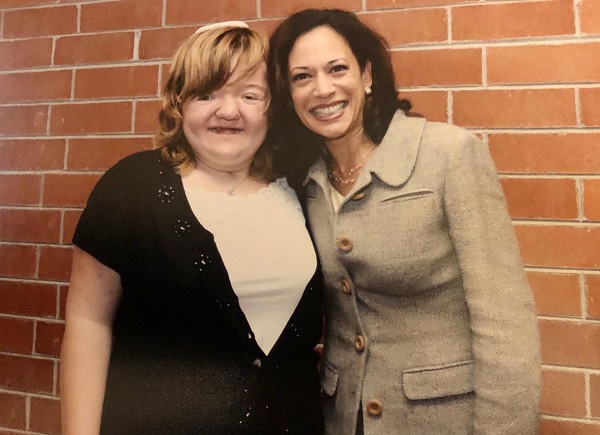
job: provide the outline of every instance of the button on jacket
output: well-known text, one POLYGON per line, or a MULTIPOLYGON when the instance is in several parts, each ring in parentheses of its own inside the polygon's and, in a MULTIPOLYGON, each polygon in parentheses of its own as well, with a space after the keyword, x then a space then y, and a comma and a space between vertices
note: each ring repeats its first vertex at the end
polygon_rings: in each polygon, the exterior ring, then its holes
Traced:
POLYGON ((477 137, 458 127, 409 117, 397 112, 383 141, 377 148, 337 213, 333 209, 325 163, 321 159, 310 169, 306 182, 307 209, 326 281, 326 336, 321 374, 327 434, 348 435, 355 432, 358 409, 362 409, 365 434, 437 435, 442 434, 488 434, 524 435, 536 433, 540 369, 539 339, 532 295, 527 284, 505 202, 488 149, 477 137))

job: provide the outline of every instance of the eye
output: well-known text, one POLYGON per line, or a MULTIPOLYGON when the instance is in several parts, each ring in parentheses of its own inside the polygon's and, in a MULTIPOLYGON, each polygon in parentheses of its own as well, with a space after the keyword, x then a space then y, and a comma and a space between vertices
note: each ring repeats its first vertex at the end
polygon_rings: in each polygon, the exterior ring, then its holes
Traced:
POLYGON ((298 73, 291 76, 291 81, 294 82, 295 82, 307 79, 310 77, 308 73, 302 72, 303 73, 298 73))
POLYGON ((331 72, 333 73, 337 73, 346 71, 350 68, 347 65, 343 64, 338 64, 333 66, 332 65, 331 72))
POLYGON ((246 102, 251 104, 255 103, 259 103, 261 102, 265 99, 264 95, 256 93, 243 94, 242 99, 246 102))
POLYGON ((193 100, 198 101, 208 101, 212 99, 212 95, 199 95, 193 97, 193 100))

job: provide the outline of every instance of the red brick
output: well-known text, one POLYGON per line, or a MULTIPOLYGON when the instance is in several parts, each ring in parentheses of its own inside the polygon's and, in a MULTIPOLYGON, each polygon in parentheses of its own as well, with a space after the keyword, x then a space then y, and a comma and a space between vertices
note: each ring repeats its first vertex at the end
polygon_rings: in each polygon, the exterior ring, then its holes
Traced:
POLYGON ((591 220, 595 221, 600 220, 600 179, 583 179, 583 195, 584 215, 587 220, 591 220))
POLYGON ((600 325, 580 322, 567 321, 539 320, 541 340, 542 357, 543 363, 576 367, 600 368, 600 334, 600 325))
POLYGON ((158 92, 158 66, 154 65, 148 66, 123 67, 113 68, 91 69, 78 70, 76 73, 75 86, 75 99, 85 98, 87 99, 94 98, 119 97, 126 96, 157 96, 158 92))
POLYGON ((23 430, 26 429, 26 400, 25 396, 4 393, 0 393, 0 426, 8 428, 19 429, 23 430))
POLYGON ((7 70, 43 66, 51 64, 52 50, 52 39, 47 38, 35 39, 8 41, 4 41, 0 42, 0 58, 2 61, 0 64, 0 70, 7 70))
POLYGON ((21 38, 52 35, 61 35, 73 33, 77 32, 77 8, 73 6, 66 6, 62 7, 55 7, 31 9, 8 11, 4 12, 4 16, 3 37, 8 39, 13 38, 21 38))
POLYGON ((0 205, 34 205, 39 204, 40 193, 41 189, 41 176, 29 174, 0 174, 0 205))
MULTIPOLYGON (((592 416, 596 418, 600 417, 600 375, 594 374, 590 374, 591 406, 591 412, 592 416)), ((600 431, 600 426, 598 428, 600 431)))
POLYGON ((95 174, 69 174, 63 173, 61 174, 47 174, 45 178, 43 200, 43 204, 47 206, 66 207, 84 207, 92 189, 97 182, 100 176, 95 174))
POLYGON ((42 5, 56 3, 56 0, 2 0, 2 8, 14 8, 23 6, 42 5))
POLYGON ((68 210, 64 212, 63 229, 63 234, 61 242, 63 244, 71 244, 73 235, 77 224, 81 215, 81 211, 77 210, 68 210))
POLYGON ((128 32, 121 32, 119 33, 112 33, 63 37, 57 39, 54 59, 56 64, 60 65, 65 64, 85 64, 102 62, 121 61, 131 60, 133 56, 134 33, 128 32))
POLYGON ((148 59, 165 58, 171 58, 180 44, 193 34, 197 27, 192 27, 164 28, 158 29, 154 29, 142 31, 139 43, 139 57, 143 60, 148 59))
POLYGON ((45 246, 40 248, 39 273, 39 278, 42 279, 62 281, 69 281, 72 259, 72 248, 68 247, 51 247, 45 246))
POLYGON ((573 10, 573 3, 569 0, 556 0, 552 1, 526 3, 484 4, 462 7, 452 8, 452 40, 487 40, 509 38, 537 37, 555 35, 570 35, 575 33, 573 10))
POLYGON ((600 228, 590 227, 558 225, 547 226, 539 225, 516 225, 515 230, 520 245, 524 263, 530 265, 553 267, 596 268, 600 267, 600 228))
POLYGON ((398 8, 414 6, 444 6, 456 4, 461 3, 475 3, 480 0, 367 0, 367 9, 392 8, 398 8))
POLYGON ((59 318, 63 320, 65 319, 66 308, 66 304, 68 295, 68 285, 60 285, 59 312, 59 318))
POLYGON ((448 93, 445 91, 433 91, 401 90, 399 97, 408 99, 411 103, 413 107, 411 111, 416 114, 423 116, 429 121, 448 122, 448 93))
POLYGON ((136 102, 135 129, 135 133, 155 133, 159 127, 158 116, 162 106, 161 100, 145 100, 136 102))
POLYGON ((3 75, 0 84, 0 103, 30 102, 34 101, 57 100, 70 98, 72 75, 71 71, 46 71, 42 72, 20 73, 7 74, 3 75))
POLYGON ((14 140, 0 139, 0 170, 51 170, 62 169, 64 165, 65 141, 57 139, 38 139, 26 140, 20 139, 14 140))
POLYGON ((100 103, 70 104, 55 105, 52 109, 50 128, 51 133, 57 135, 101 133, 131 132, 131 118, 132 102, 102 102, 100 103))
MULTIPOLYGON (((307 8, 323 8, 332 7, 331 1, 323 0, 289 0, 285 1, 275 0, 261 0, 261 15, 264 17, 285 17, 294 12, 307 8)), ((335 7, 338 8, 353 11, 357 11, 362 9, 362 0, 335 0, 335 7)))
POLYGON ((574 179, 561 178, 557 179, 506 178, 501 181, 511 218, 534 218, 557 219, 574 219, 578 218, 576 185, 574 179))
POLYGON ((575 274, 563 274, 536 272, 527 272, 528 280, 534 296, 536 304, 536 311, 538 315, 557 316, 581 316, 581 302, 580 298, 581 292, 579 282, 579 276, 575 274))
POLYGON ((596 59, 597 55, 600 51, 600 43, 580 43, 576 44, 546 45, 530 45, 514 47, 490 47, 487 52, 488 80, 490 84, 503 83, 575 83, 600 81, 600 66, 596 59), (520 65, 516 69, 515 65, 520 65))
POLYGON ((586 297, 587 313, 590 318, 600 319, 600 275, 586 275, 586 297))
POLYGON ((40 393, 52 393, 53 387, 54 362, 50 360, 26 357, 21 357, 4 355, 0 355, 0 388, 29 392, 40 393))
POLYGON ((41 433, 55 435, 61 435, 61 430, 60 401, 56 399, 49 399, 37 397, 32 397, 30 405, 30 430, 41 433))
MULTIPOLYGON (((77 170, 105 170, 107 169, 126 156, 142 150, 153 149, 152 140, 149 138, 93 138, 89 139, 74 139, 70 140, 69 153, 67 160, 67 168, 77 170)), ((137 111, 139 111, 141 101, 137 101, 137 111)))
POLYGON ((188 0, 170 0, 168 4, 168 8, 166 12, 166 24, 191 24, 238 19, 245 19, 257 17, 256 2, 249 1, 225 0, 205 2, 192 2, 188 0))
POLYGON ((271 19, 255 21, 249 22, 248 25, 254 30, 263 35, 267 37, 271 35, 275 29, 283 20, 281 17, 277 19, 271 19))
POLYGON ((36 268, 36 248, 32 246, 12 245, 0 244, 0 275, 3 276, 25 278, 30 278, 34 277, 36 268))
POLYGON ((600 6, 597 0, 582 0, 579 4, 581 27, 582 32, 586 34, 600 34, 600 6))
POLYGON ((36 335, 35 350, 36 354, 41 354, 59 357, 62 339, 64 331, 64 323, 49 322, 37 321, 36 330, 36 335))
POLYGON ((585 417, 586 413, 585 394, 585 374, 563 371, 544 370, 542 373, 541 384, 541 399, 540 408, 543 413, 548 414, 577 417, 585 417))
POLYGON ((0 312, 8 314, 39 317, 57 317, 57 285, 42 284, 35 282, 26 282, 8 281, 2 280, 0 283, 0 312))
POLYGON ((448 37, 447 22, 447 12, 443 9, 421 9, 419 10, 405 10, 391 11, 384 13, 378 13, 362 14, 358 16, 364 23, 382 35, 391 46, 405 45, 405 44, 429 42, 439 42, 446 41, 448 37))
POLYGON ((595 423, 593 422, 587 423, 559 420, 554 420, 546 418, 543 418, 540 424, 540 435, 598 435, 600 432, 600 424, 595 423))
POLYGON ((81 4, 81 32, 92 32, 112 30, 121 30, 138 29, 148 27, 160 27, 162 18, 162 0, 145 0, 141 2, 138 0, 122 0, 118 2, 108 2, 85 4, 81 4))
POLYGON ((488 139, 489 147, 499 172, 530 174, 595 174, 600 172, 600 134, 584 134, 489 134, 488 139))
POLYGON ((574 91, 569 89, 520 89, 518 90, 489 90, 457 91, 453 93, 453 120, 457 125, 472 127, 495 127, 499 128, 576 126, 576 121, 574 91))
POLYGON ((399 87, 442 85, 449 86, 453 85, 482 84, 482 58, 480 49, 449 49, 427 50, 420 49, 412 51, 399 51, 391 53, 392 64, 394 69, 397 83, 399 87))
POLYGON ((33 341, 34 323, 32 320, 4 317, 0 317, 0 331, 4 331, 0 336, 0 351, 18 353, 31 354, 33 347, 33 341))
POLYGON ((50 243, 55 243, 59 241, 60 221, 61 221, 60 212, 55 210, 25 209, 0 209, 0 238, 4 241, 35 242, 50 243))
POLYGON ((5 135, 37 135, 46 133, 47 127, 48 105, 37 105, 35 106, 20 106, 0 107, 0 119, 2 119, 2 123, 0 123, 0 136, 5 135))
POLYGON ((586 126, 600 126, 600 88, 585 88, 580 90, 581 113, 582 123, 586 126))

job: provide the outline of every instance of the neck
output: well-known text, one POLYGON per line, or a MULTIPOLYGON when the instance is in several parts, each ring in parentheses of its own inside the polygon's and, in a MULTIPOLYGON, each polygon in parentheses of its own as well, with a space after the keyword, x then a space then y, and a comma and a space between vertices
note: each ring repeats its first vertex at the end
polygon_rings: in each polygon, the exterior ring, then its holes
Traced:
POLYGON ((247 165, 229 170, 220 169, 206 164, 198 160, 195 167, 192 171, 195 175, 198 184, 215 191, 221 191, 232 195, 236 193, 238 189, 242 187, 250 177, 250 170, 249 165, 247 165))
POLYGON ((330 140, 326 141, 327 148, 337 167, 343 171, 353 167, 362 160, 369 151, 372 150, 375 145, 364 133, 362 130, 355 134, 339 139, 330 140))

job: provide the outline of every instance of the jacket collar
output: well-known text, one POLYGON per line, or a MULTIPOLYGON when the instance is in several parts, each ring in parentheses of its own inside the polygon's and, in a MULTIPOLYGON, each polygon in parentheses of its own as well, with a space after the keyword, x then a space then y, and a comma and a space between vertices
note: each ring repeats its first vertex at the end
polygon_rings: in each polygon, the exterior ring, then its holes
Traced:
MULTIPOLYGON (((361 173, 355 187, 360 188, 371 181, 372 175, 376 177, 384 183, 396 187, 400 186, 406 182, 414 169, 425 124, 425 118, 407 117, 400 109, 395 114, 382 141, 374 151, 366 166, 366 170, 361 173)), ((328 182, 327 175, 327 167, 322 157, 310 168, 304 182, 305 185, 311 179, 324 188, 328 182)))

